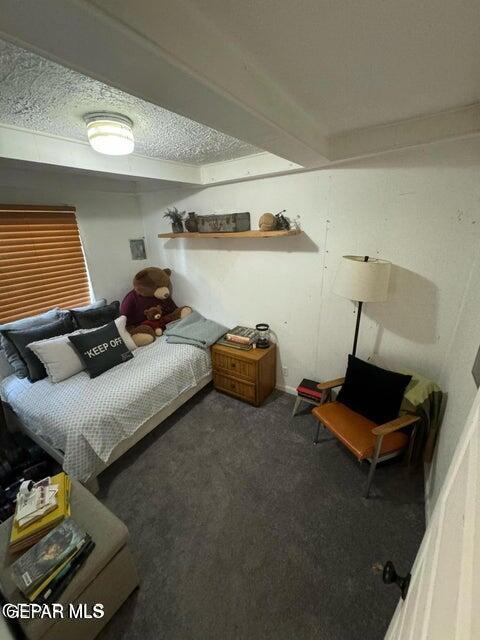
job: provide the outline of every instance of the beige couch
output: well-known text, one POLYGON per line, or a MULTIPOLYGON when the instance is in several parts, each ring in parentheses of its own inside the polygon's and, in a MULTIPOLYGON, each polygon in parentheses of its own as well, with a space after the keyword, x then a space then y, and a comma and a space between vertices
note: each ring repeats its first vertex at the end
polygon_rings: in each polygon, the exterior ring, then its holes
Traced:
MULTIPOLYGON (((95 541, 96 547, 62 595, 59 601, 67 611, 69 604, 86 604, 90 611, 93 604, 103 603, 105 614, 102 618, 77 620, 69 619, 54 620, 48 618, 19 621, 27 640, 89 640, 95 637, 139 583, 137 572, 128 544, 128 531, 125 525, 96 499, 90 492, 77 482, 72 481, 71 505, 72 517, 95 541)), ((12 581, 10 567, 15 558, 9 554, 8 547, 11 525, 11 518, 0 526, 0 589, 5 599, 11 603, 27 602, 12 581)))

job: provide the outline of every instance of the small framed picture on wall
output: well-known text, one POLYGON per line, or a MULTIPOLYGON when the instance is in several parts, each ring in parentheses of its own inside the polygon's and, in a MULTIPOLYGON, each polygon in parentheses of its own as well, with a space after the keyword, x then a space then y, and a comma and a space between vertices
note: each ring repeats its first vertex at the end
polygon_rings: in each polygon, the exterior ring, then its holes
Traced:
POLYGON ((129 239, 132 260, 146 260, 146 255, 145 242, 143 238, 139 239, 129 239))

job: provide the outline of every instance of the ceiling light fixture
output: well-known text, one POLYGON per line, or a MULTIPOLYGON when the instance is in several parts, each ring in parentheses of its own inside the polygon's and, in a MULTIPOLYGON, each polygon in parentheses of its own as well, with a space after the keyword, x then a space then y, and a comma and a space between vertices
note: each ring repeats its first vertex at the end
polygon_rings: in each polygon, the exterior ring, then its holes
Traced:
POLYGON ((126 155, 132 153, 134 149, 133 122, 127 117, 123 115, 114 113, 90 113, 83 116, 87 126, 87 134, 90 144, 94 150, 100 153, 108 155, 126 155))

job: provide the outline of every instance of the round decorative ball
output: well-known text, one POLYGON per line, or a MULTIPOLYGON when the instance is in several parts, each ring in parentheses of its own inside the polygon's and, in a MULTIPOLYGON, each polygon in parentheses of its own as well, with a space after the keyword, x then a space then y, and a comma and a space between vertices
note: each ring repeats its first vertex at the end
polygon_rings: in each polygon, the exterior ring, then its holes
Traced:
POLYGON ((259 220, 259 229, 262 231, 271 231, 275 230, 276 226, 276 220, 275 216, 271 213, 264 213, 259 220))

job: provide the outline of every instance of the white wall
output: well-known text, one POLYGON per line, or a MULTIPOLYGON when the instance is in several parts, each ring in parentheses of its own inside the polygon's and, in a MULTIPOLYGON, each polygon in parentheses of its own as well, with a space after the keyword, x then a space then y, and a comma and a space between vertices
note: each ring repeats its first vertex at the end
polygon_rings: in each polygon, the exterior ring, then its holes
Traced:
POLYGON ((440 432, 434 459, 429 472, 426 489, 427 499, 428 515, 431 515, 441 487, 441 483, 447 472, 449 463, 452 458, 477 390, 471 371, 480 342, 480 245, 478 245, 475 259, 464 292, 464 299, 458 315, 458 323, 444 365, 441 377, 441 384, 448 392, 448 399, 442 428, 440 432))
MULTIPOLYGON (((472 338, 472 345, 465 345, 462 330, 452 344, 458 317, 477 248, 480 229, 480 140, 443 143, 382 156, 323 170, 190 191, 182 189, 140 196, 151 260, 174 270, 173 280, 178 304, 190 304, 206 315, 226 324, 268 322, 277 335, 280 360, 277 378, 279 386, 292 390, 303 377, 326 379, 344 374, 346 357, 351 348, 355 319, 354 305, 330 292, 338 264, 343 253, 366 254, 391 260, 394 264, 390 302, 365 305, 358 350, 359 357, 371 358, 392 368, 407 366, 447 386, 451 396, 457 394, 457 385, 467 388, 459 415, 454 407, 444 427, 445 443, 441 443, 438 479, 444 475, 457 433, 463 421, 463 407, 473 395, 466 360, 474 361, 477 337, 472 338), (201 214, 250 210, 254 229, 262 212, 286 209, 289 216, 300 215, 304 236, 281 239, 243 240, 160 240, 156 234, 170 229, 161 215, 169 204, 201 214), (447 355, 462 372, 461 380, 443 373, 447 355), (458 342, 465 348, 465 359, 457 358, 458 342)), ((477 285, 480 274, 474 274, 477 285)))
POLYGON ((0 201, 4 203, 39 204, 68 204, 76 207, 78 223, 95 297, 104 297, 109 300, 120 299, 130 290, 133 275, 145 265, 145 261, 132 261, 129 246, 129 239, 143 237, 144 233, 143 221, 140 213, 136 196, 122 191, 131 187, 127 184, 92 179, 68 174, 44 173, 36 171, 22 171, 2 170, 0 174, 0 201))
POLYGON ((323 379, 344 374, 346 355, 351 348, 355 319, 353 304, 330 293, 340 256, 346 253, 377 255, 394 262, 391 297, 388 303, 365 305, 358 354, 392 367, 408 366, 438 381, 450 395, 427 491, 433 506, 475 392, 470 370, 480 341, 480 239, 480 139, 439 144, 381 156, 323 170, 195 190, 179 189, 133 195, 134 184, 77 175, 0 169, 0 202, 75 204, 96 297, 120 298, 129 290, 132 277, 146 263, 130 259, 128 239, 147 235, 147 263, 173 268, 174 296, 178 304, 190 304, 206 315, 228 325, 269 322, 276 334, 279 347, 278 386, 292 390, 303 377, 323 379), (301 215, 303 236, 269 240, 159 240, 157 234, 170 228, 161 215, 170 204, 199 214, 251 210, 253 228, 262 212, 286 209, 289 216, 301 215))

